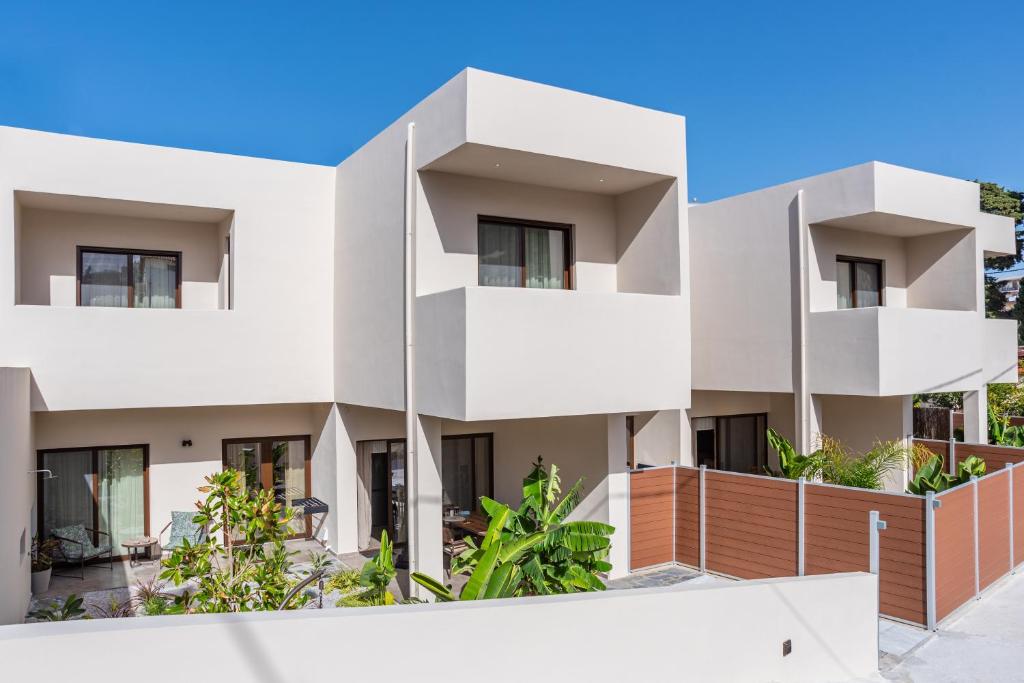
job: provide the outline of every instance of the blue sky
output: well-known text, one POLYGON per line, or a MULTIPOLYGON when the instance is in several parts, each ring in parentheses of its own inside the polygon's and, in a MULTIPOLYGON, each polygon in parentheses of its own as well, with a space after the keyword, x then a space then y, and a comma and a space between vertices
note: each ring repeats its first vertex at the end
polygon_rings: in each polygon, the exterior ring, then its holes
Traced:
POLYGON ((854 2, 514 2, 276 2, 4 2, 0 31, 0 124, 116 139, 334 165, 463 67, 473 66, 686 115, 691 197, 708 200, 874 159, 964 178, 982 178, 1024 190, 1024 1, 1002 0, 985 3, 858 0, 854 2))

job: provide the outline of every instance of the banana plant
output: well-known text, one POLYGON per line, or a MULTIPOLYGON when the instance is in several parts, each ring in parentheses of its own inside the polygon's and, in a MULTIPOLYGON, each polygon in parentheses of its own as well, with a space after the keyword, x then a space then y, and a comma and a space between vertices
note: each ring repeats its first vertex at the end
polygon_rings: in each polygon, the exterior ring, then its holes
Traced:
POLYGON ((986 473, 986 463, 980 458, 976 456, 970 456, 958 462, 956 475, 943 471, 943 459, 938 455, 933 455, 919 468, 913 480, 908 483, 907 492, 918 495, 924 495, 928 492, 941 492, 960 485, 969 482, 972 476, 980 477, 986 473))
POLYGON ((780 472, 773 472, 765 468, 769 475, 778 476, 781 472, 781 476, 790 479, 797 479, 802 476, 813 476, 818 465, 817 452, 807 455, 799 454, 791 443, 772 428, 768 428, 767 433, 767 439, 772 448, 778 453, 780 472))
POLYGON ((343 597, 337 602, 338 606, 347 607, 380 606, 394 604, 395 599, 389 588, 390 583, 394 580, 396 573, 393 561, 393 545, 388 536, 386 531, 381 531, 380 550, 374 559, 364 564, 358 580, 362 590, 354 594, 343 597))
POLYGON ((993 409, 989 406, 988 415, 989 439, 991 443, 998 445, 1018 447, 1024 447, 1024 427, 1020 426, 1011 426, 1008 417, 998 417, 993 409))

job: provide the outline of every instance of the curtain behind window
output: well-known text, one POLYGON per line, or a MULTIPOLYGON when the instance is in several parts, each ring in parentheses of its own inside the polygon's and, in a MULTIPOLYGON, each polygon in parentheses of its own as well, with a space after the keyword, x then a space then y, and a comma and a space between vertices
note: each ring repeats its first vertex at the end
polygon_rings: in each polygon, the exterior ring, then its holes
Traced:
POLYGON ((110 534, 109 540, 116 553, 121 549, 121 543, 129 539, 141 537, 145 531, 144 487, 143 483, 144 469, 143 450, 139 448, 129 449, 99 450, 98 459, 99 495, 98 499, 99 519, 99 529, 110 534))
POLYGON ((45 453, 42 460, 42 467, 50 470, 55 477, 42 479, 43 493, 43 518, 41 537, 48 538, 52 529, 77 524, 90 528, 94 525, 93 509, 92 452, 88 450, 71 452, 45 453))
POLYGON ((880 305, 879 293, 881 281, 880 265, 873 263, 856 262, 854 265, 858 307, 871 307, 880 305))
POLYGON ((81 252, 81 306, 128 307, 128 255, 96 252, 81 252))
POLYGON ((844 261, 837 261, 837 295, 838 293, 837 306, 838 309, 848 309, 853 306, 851 268, 851 263, 844 261))
POLYGON ((152 308, 176 308, 177 273, 178 262, 176 257, 172 256, 146 255, 133 255, 134 297, 134 306, 152 308))
POLYGON ((479 285, 514 287, 520 285, 520 267, 521 259, 518 227, 510 224, 480 222, 478 231, 479 285))
POLYGON ((559 230, 554 230, 539 228, 525 228, 525 244, 526 286, 532 288, 539 288, 560 289, 564 288, 564 270, 565 262, 563 233, 559 230))

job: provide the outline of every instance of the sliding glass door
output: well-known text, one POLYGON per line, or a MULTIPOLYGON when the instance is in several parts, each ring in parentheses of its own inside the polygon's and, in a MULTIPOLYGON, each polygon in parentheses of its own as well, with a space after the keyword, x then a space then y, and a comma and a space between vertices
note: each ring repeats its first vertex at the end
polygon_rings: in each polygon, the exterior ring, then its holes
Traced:
POLYGON ((78 524, 110 534, 109 539, 102 536, 93 539, 94 543, 110 542, 115 555, 121 552, 123 541, 149 534, 148 495, 148 445, 43 450, 39 454, 39 468, 51 470, 53 478, 40 477, 38 488, 39 526, 42 538, 48 537, 53 529, 78 524))
POLYGON ((442 437, 442 476, 443 504, 446 509, 457 510, 459 514, 467 515, 471 512, 481 510, 479 500, 481 496, 493 497, 493 435, 488 433, 442 437))
MULTIPOLYGON (((244 484, 249 491, 263 490, 273 491, 276 500, 286 508, 293 507, 293 501, 311 496, 310 447, 310 436, 269 437, 229 439, 223 441, 223 467, 238 470, 242 475, 244 484)), ((299 510, 291 523, 293 537, 308 537, 311 533, 311 520, 299 510)))

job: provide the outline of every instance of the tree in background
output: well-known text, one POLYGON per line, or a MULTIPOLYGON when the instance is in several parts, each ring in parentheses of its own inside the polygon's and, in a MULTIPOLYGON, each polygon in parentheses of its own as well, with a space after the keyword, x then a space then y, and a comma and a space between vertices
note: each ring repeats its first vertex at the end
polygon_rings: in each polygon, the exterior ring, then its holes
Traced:
MULTIPOLYGON (((1024 237, 1020 229, 1024 220, 1024 192, 1009 190, 995 183, 987 182, 980 182, 980 209, 985 212, 1014 218, 1016 231, 1016 255, 987 258, 985 262, 986 271, 993 270, 1003 271, 1011 268, 1021 260, 1024 237)), ((985 288, 986 314, 990 317, 1008 317, 1005 310, 1007 303, 1005 295, 1000 291, 994 277, 986 273, 985 288)), ((1019 297, 1009 317, 1024 323, 1024 304, 1019 297)), ((1019 343, 1024 343, 1021 331, 1024 327, 1018 324, 1018 333, 1019 343)))

